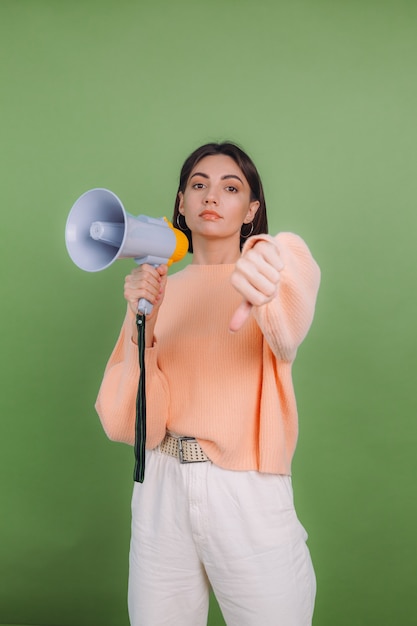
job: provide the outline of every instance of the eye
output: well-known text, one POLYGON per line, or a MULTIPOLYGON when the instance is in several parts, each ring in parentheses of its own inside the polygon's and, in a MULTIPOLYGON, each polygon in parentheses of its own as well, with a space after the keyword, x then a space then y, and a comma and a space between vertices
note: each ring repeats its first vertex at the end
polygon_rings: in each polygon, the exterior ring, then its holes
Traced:
POLYGON ((204 184, 200 182, 196 183, 195 182, 192 186, 193 189, 202 189, 204 188, 204 184))
POLYGON ((238 189, 234 186, 230 185, 226 187, 226 190, 233 193, 237 193, 238 191, 238 189))

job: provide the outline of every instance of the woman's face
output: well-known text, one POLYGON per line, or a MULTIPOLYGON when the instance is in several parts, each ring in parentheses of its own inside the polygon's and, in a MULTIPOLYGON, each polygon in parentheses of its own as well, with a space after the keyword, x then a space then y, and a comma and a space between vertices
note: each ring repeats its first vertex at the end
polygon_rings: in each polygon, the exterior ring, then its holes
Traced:
POLYGON ((250 223, 253 219, 259 206, 259 202, 250 200, 251 193, 249 185, 244 175, 239 167, 231 157, 224 155, 213 155, 201 159, 193 169, 187 182, 184 192, 179 192, 179 211, 184 217, 187 225, 193 235, 193 247, 197 242, 198 238, 223 239, 228 242, 236 240, 238 246, 240 241, 240 230, 243 223, 250 223))

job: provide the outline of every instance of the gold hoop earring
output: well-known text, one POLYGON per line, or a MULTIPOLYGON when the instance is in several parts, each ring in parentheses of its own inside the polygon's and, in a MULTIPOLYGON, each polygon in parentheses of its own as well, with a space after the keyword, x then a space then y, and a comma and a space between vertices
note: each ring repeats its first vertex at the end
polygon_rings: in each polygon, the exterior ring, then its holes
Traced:
POLYGON ((243 234, 242 229, 245 224, 243 226, 242 224, 241 233, 241 237, 245 238, 245 239, 251 236, 253 232, 254 229, 253 220, 250 224, 251 228, 248 234, 243 234))
POLYGON ((184 232, 187 230, 188 230, 188 228, 185 221, 185 217, 184 220, 185 227, 182 227, 179 220, 180 220, 181 214, 179 213, 177 214, 176 223, 177 225, 180 230, 184 232))

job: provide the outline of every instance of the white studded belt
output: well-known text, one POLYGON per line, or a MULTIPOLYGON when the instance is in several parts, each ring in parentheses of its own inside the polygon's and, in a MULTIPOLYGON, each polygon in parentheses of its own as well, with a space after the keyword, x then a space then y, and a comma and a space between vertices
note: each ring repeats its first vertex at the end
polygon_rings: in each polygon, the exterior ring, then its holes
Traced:
POLYGON ((161 443, 159 447, 160 452, 178 458, 180 463, 184 464, 187 463, 203 462, 210 461, 209 457, 204 452, 195 438, 191 437, 181 436, 177 437, 167 433, 164 439, 161 443))

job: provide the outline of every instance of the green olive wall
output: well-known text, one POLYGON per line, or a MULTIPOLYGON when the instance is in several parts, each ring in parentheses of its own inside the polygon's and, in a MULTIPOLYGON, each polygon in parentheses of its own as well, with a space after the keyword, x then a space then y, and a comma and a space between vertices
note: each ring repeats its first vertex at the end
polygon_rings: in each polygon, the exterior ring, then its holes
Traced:
MULTIPOLYGON (((107 441, 93 407, 101 377, 124 315, 123 279, 133 262, 119 260, 104 272, 86 274, 71 263, 64 245, 64 225, 73 202, 87 189, 100 186, 114 190, 131 214, 171 215, 179 169, 185 157, 203 141, 232 139, 252 155, 264 179, 271 231, 292 230, 307 240, 322 269, 322 285, 314 325, 297 358, 294 373, 300 416, 300 440, 294 463, 294 483, 298 513, 306 529, 319 583, 314 626, 411 626, 417 623, 415 593, 417 508, 415 494, 417 426, 416 379, 417 73, 417 4, 411 0, 175 0, 71 0, 2 0, 0 4, 1 219, 0 567, 0 623, 54 626, 127 626, 126 590, 133 461, 131 448, 107 441)), ((213 600, 209 625, 224 623, 213 600)))

